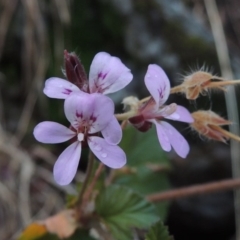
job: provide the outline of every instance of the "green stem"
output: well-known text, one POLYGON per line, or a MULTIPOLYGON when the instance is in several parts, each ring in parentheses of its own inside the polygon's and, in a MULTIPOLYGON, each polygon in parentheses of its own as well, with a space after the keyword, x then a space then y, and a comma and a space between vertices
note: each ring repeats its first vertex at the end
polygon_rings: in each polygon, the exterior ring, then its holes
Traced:
POLYGON ((83 199, 84 193, 87 187, 89 180, 90 180, 93 167, 94 163, 94 155, 90 149, 89 156, 89 158, 86 174, 85 180, 84 181, 80 192, 76 203, 76 208, 79 209, 80 209, 81 204, 83 199))
POLYGON ((87 204, 89 201, 92 193, 97 182, 97 181, 99 178, 101 174, 104 167, 104 164, 102 163, 100 163, 96 171, 91 183, 89 185, 84 194, 82 198, 81 207, 81 212, 83 212, 85 208, 86 210, 87 204))

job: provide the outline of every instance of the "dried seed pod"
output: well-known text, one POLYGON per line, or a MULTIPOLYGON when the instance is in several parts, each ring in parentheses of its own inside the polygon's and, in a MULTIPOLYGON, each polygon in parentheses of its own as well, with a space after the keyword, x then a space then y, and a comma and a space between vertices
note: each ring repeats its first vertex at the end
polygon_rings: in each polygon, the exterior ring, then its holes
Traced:
POLYGON ((230 121, 223 118, 217 114, 210 110, 206 111, 197 111, 191 114, 195 122, 191 123, 191 127, 200 134, 206 137, 206 138, 226 143, 230 138, 240 141, 240 137, 233 134, 223 129, 221 126, 228 125, 232 124, 231 123, 230 121))
POLYGON ((186 98, 190 100, 194 100, 198 98, 200 94, 205 95, 208 91, 210 89, 214 89, 225 90, 224 86, 238 84, 240 83, 240 80, 226 80, 222 78, 215 76, 210 73, 203 71, 200 70, 193 73, 185 77, 183 83, 171 89, 171 93, 175 93, 179 92, 184 93, 186 94, 186 98))

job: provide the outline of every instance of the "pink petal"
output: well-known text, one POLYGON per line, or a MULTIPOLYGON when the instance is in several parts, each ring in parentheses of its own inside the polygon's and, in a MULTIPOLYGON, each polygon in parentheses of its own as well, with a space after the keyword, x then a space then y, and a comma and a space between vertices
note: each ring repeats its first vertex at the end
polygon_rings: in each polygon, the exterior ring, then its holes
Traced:
POLYGON ((59 143, 64 142, 72 138, 77 134, 68 128, 60 124, 55 122, 46 121, 40 123, 35 127, 33 132, 34 136, 39 142, 46 143, 59 143))
POLYGON ((110 122, 108 124, 101 132, 104 138, 109 144, 113 144, 116 145, 121 141, 122 137, 122 129, 120 125, 115 116, 112 116, 112 118, 110 122))
POLYGON ((152 64, 148 66, 148 68, 147 72, 145 76, 145 84, 148 90, 158 105, 159 106, 163 105, 168 98, 170 91, 170 83, 168 78, 162 68, 155 64, 152 64))
POLYGON ((172 103, 168 105, 163 105, 165 106, 159 109, 153 114, 153 118, 162 118, 162 117, 166 118, 170 115, 171 115, 176 112, 178 105, 174 103, 172 103))
POLYGON ((93 153, 94 153, 99 160, 107 166, 111 168, 115 169, 123 167, 126 163, 126 156, 123 150, 119 147, 115 145, 112 145, 108 143, 102 138, 93 136, 88 138, 88 144, 93 153))
POLYGON ((101 94, 95 93, 96 94, 91 94, 92 97, 94 97, 94 113, 96 117, 97 117, 95 122, 93 123, 91 128, 89 129, 89 133, 95 133, 99 131, 101 131, 107 126, 114 116, 114 109, 115 107, 113 101, 108 97, 101 94))
POLYGON ((86 127, 86 123, 90 127, 88 131, 90 133, 95 133, 100 131, 105 128, 111 119, 114 113, 114 105, 113 101, 109 98, 101 94, 96 93, 90 94, 85 93, 83 94, 73 94, 66 99, 64 106, 65 114, 68 120, 75 129, 84 124, 86 127))
POLYGON ((162 125, 160 121, 160 123, 155 120, 150 121, 153 122, 156 126, 157 134, 159 142, 163 150, 169 152, 171 150, 171 146, 169 138, 166 132, 165 133, 165 129, 162 125))
POLYGON ((66 80, 60 78, 54 77, 53 77, 46 80, 44 90, 43 89, 44 94, 51 98, 64 99, 65 99, 73 92, 81 93, 81 91, 77 86, 66 80))
POLYGON ((89 80, 89 85, 91 94, 92 93, 96 92, 106 94, 112 93, 117 91, 123 88, 130 83, 133 77, 133 76, 128 68, 123 64, 119 58, 115 57, 113 57, 107 53, 103 52, 100 52, 95 56, 90 67, 89 80))
POLYGON ((194 120, 191 114, 185 107, 181 106, 178 105, 176 111, 170 115, 166 117, 165 118, 169 119, 183 122, 190 123, 194 122, 194 120))
POLYGON ((76 174, 81 154, 81 143, 79 142, 74 142, 64 150, 58 158, 54 166, 53 172, 55 181, 60 185, 68 185, 73 179, 76 174))
POLYGON ((161 125, 164 129, 165 133, 166 133, 171 144, 173 148, 180 157, 185 158, 186 158, 187 154, 188 154, 190 149, 189 146, 188 142, 185 139, 173 126, 166 122, 162 121, 161 120, 161 125))

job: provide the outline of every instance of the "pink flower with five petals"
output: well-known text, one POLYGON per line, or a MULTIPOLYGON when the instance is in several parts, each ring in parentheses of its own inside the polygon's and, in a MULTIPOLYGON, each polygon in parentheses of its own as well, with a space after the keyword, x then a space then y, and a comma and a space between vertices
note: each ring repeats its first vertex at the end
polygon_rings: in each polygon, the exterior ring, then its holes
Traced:
POLYGON ((91 94, 84 93, 80 94, 72 94, 65 100, 64 109, 66 117, 72 126, 68 128, 58 123, 46 121, 38 124, 34 130, 34 136, 39 142, 52 144, 64 142, 73 138, 76 140, 64 150, 58 158, 54 166, 53 172, 56 182, 61 185, 67 185, 72 181, 76 173, 81 154, 82 146, 82 142, 86 141, 90 149, 102 163, 111 168, 120 168, 126 164, 126 156, 122 149, 116 145, 120 141, 122 133, 117 120, 110 122, 114 113, 114 105, 111 99, 101 94, 95 93, 91 94), (96 135, 101 131, 103 138, 96 135), (110 127, 105 127, 110 125, 110 127))
MULTIPOLYGON (((85 74, 80 65, 81 64, 76 56, 72 54, 68 54, 66 50, 65 52, 66 68, 70 67, 69 68, 69 72, 72 73, 71 76, 78 79, 82 77, 81 76, 85 79, 82 79, 84 83, 82 86, 78 86, 72 83, 70 78, 69 81, 59 78, 55 77, 49 78, 45 83, 44 92, 49 98, 65 99, 73 92, 81 93, 84 91, 90 93, 99 93, 106 94, 113 93, 122 89, 132 81, 133 76, 128 68, 123 64, 119 58, 112 56, 105 52, 101 52, 95 55, 95 56, 90 67, 88 87, 86 84, 85 74), (73 66, 70 65, 73 64, 73 66)), ((68 73, 68 71, 65 72, 68 73)))
POLYGON ((166 119, 181 121, 187 123, 191 123, 194 121, 191 115, 187 109, 174 103, 168 105, 164 105, 169 96, 170 92, 170 83, 168 78, 163 70, 157 65, 151 64, 148 68, 144 81, 147 88, 151 95, 150 99, 139 107, 137 115, 129 119, 129 120, 135 127, 141 131, 147 131, 151 127, 152 123, 156 125, 157 134, 160 144, 165 151, 170 151, 172 147, 180 157, 185 158, 189 151, 189 146, 187 142, 183 136, 172 126, 168 123, 161 120, 166 119))

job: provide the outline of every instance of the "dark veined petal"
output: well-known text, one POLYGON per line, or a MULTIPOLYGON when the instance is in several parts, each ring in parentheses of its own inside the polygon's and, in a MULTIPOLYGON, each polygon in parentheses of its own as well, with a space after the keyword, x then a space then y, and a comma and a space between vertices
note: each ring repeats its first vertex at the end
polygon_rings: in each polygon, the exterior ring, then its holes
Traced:
POLYGON ((106 96, 97 93, 91 94, 83 93, 85 94, 73 94, 66 99, 64 105, 64 109, 66 117, 73 127, 76 129, 84 122, 89 124, 89 133, 95 133, 100 131, 106 127, 111 120, 114 113, 114 104, 112 100, 106 96))
POLYGON ((71 94, 74 92, 79 94, 82 92, 77 86, 70 82, 61 78, 53 77, 46 80, 44 89, 43 90, 44 94, 51 98, 61 99, 65 99, 71 94))
POLYGON ((162 106, 165 103, 169 96, 170 92, 170 83, 168 78, 162 68, 155 64, 150 64, 148 67, 147 73, 146 73, 144 81, 147 88, 150 93, 158 106, 162 106))
POLYGON ((133 78, 133 76, 128 68, 122 63, 120 59, 116 57, 112 57, 112 56, 105 52, 100 52, 95 56, 90 67, 89 80, 89 84, 90 92, 93 93, 99 92, 97 93, 107 94, 115 92, 120 90, 130 83, 133 78))

